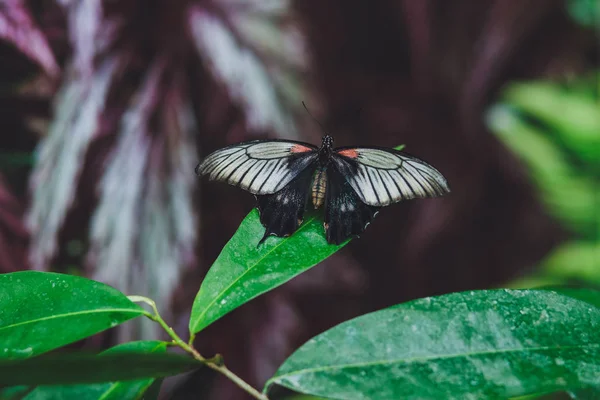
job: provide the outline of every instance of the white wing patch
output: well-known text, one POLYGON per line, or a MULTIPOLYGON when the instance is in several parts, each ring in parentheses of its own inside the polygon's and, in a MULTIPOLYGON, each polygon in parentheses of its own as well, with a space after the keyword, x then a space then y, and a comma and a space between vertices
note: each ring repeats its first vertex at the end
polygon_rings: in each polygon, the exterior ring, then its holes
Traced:
POLYGON ((266 159, 283 158, 289 156, 292 148, 294 145, 293 143, 279 142, 263 142, 252 145, 248 148, 247 152, 250 157, 255 158, 266 159))
POLYGON ((417 198, 438 197, 450 192, 447 181, 439 171, 423 161, 407 155, 381 149, 361 148, 342 150, 339 154, 355 160, 358 165, 357 173, 353 175, 346 175, 347 180, 363 202, 372 206, 385 206, 399 201, 417 198))
POLYGON ((274 193, 280 190, 301 172, 303 165, 308 165, 316 155, 307 157, 305 161, 296 168, 290 168, 290 158, 293 154, 313 152, 314 148, 294 142, 274 141, 262 141, 258 142, 250 142, 224 148, 211 153, 196 169, 196 173, 200 175, 208 175, 210 180, 224 181, 232 185, 240 187, 254 194, 261 195, 274 193))

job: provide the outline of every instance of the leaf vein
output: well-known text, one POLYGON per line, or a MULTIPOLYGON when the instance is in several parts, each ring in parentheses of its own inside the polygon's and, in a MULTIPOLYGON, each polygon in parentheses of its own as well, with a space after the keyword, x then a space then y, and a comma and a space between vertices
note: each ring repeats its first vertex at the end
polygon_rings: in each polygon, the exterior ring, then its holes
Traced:
POLYGON ((269 387, 269 384, 286 377, 303 374, 325 371, 331 369, 349 369, 359 367, 372 366, 382 364, 406 364, 434 360, 440 360, 464 357, 474 357, 495 354, 504 354, 516 352, 534 352, 547 350, 600 348, 600 343, 581 346, 543 346, 528 348, 520 348, 496 350, 480 351, 468 353, 457 353, 451 354, 398 359, 386 360, 380 360, 360 363, 336 365, 331 365, 313 368, 308 368, 299 370, 271 378, 265 387, 269 387))
POLYGON ((143 309, 139 311, 131 309, 126 309, 110 308, 112 309, 89 310, 53 315, 45 317, 22 322, 5 326, 0 328, 0 331, 12 328, 19 326, 30 324, 53 319, 64 318, 78 315, 87 314, 115 312, 119 312, 139 314, 141 315, 145 313, 143 309))
MULTIPOLYGON (((258 265, 273 252, 277 249, 282 245, 288 241, 286 240, 282 240, 266 253, 262 257, 256 261, 254 265, 248 268, 234 280, 224 289, 222 290, 220 295, 215 297, 205 308, 202 313, 198 316, 195 326, 199 325, 199 322, 203 320, 204 317, 209 310, 216 302, 221 297, 223 293, 225 293, 249 272, 255 268, 258 265)), ((310 217, 301 227, 296 230, 295 234, 302 230, 310 224, 316 217, 310 217)))

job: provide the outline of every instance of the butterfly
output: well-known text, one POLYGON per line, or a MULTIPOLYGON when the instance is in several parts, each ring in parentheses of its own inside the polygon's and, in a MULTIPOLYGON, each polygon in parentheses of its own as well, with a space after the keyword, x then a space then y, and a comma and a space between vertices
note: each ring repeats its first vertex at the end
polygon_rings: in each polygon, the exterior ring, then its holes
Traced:
POLYGON ((439 171, 422 160, 397 150, 381 147, 369 146, 333 148, 333 137, 326 133, 319 148, 309 143, 287 140, 256 140, 230 145, 208 155, 195 169, 197 175, 208 175, 210 180, 222 181, 241 188, 255 195, 261 222, 266 229, 259 245, 272 235, 283 237, 292 235, 302 223, 306 207, 312 205, 316 210, 324 205, 324 228, 327 241, 332 244, 340 244, 349 238, 359 236, 373 220, 382 207, 404 200, 442 196, 450 192, 447 181, 439 171))

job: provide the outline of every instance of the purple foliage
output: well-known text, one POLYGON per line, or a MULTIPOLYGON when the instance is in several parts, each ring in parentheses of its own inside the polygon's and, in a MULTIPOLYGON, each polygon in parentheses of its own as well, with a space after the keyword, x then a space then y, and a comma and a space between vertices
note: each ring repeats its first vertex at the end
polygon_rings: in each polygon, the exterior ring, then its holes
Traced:
POLYGON ((17 48, 25 55, 40 65, 46 73, 53 76, 59 74, 59 68, 45 36, 36 25, 34 19, 29 11, 25 0, 3 0, 0 4, 0 37, 12 44, 17 48))
MULTIPOLYGON (((312 335, 353 316, 420 296, 498 285, 537 262, 563 237, 559 226, 545 214, 513 156, 498 144, 483 125, 482 113, 503 85, 513 79, 565 75, 580 72, 596 62, 594 36, 570 22, 562 1, 493 0, 488 2, 429 0, 342 1, 204 0, 41 1, 5 0, 0 2, 0 52, 3 89, 0 99, 12 112, 0 112, 0 122, 15 134, 1 136, 2 149, 37 152, 37 160, 30 175, 30 199, 5 181, 0 181, 0 270, 27 269, 27 251, 32 268, 61 270, 75 262, 88 276, 108 282, 127 293, 152 296, 181 333, 186 330, 189 308, 203 276, 254 201, 228 186, 199 183, 192 172, 197 159, 218 147, 245 139, 267 136, 317 141, 320 133, 301 108, 303 99, 317 115, 324 115, 339 144, 407 145, 408 151, 430 161, 448 177, 453 191, 447 198, 402 204, 385 210, 362 238, 314 269, 228 315, 199 335, 197 345, 204 354, 223 353, 230 367, 254 385, 259 387, 285 357, 312 335), (84 255, 70 256, 67 244, 75 239, 83 243, 84 255)), ((196 398, 212 376, 203 370, 174 390, 178 398, 196 398)), ((245 399, 243 393, 221 377, 213 380, 210 399, 245 399)), ((142 325, 122 329, 119 340, 153 336, 155 332, 142 325)))

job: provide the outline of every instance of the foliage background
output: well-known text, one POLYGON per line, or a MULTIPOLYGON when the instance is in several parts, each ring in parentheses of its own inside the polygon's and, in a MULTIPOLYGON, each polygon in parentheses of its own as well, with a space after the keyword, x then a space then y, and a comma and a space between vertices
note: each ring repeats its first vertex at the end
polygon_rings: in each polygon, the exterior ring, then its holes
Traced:
MULTIPOLYGON (((308 338, 348 318, 414 298, 460 290, 494 287, 528 274, 560 244, 576 234, 548 209, 525 165, 486 125, 485 113, 509 82, 545 78, 567 83, 599 66, 593 19, 581 19, 581 1, 464 0, 301 1, 219 0, 32 1, 4 0, 0 3, 0 153, 0 272, 31 268, 80 273, 111 284, 127 293, 154 297, 179 332, 185 332, 191 303, 205 272, 253 204, 253 197, 228 186, 197 181, 192 171, 199 158, 222 145, 250 138, 277 137, 319 142, 320 133, 305 114, 300 103, 303 99, 334 133, 336 144, 408 145, 406 150, 432 163, 446 175, 454 192, 447 198, 412 202, 387 208, 361 239, 298 278, 238 309, 200 334, 196 343, 202 354, 223 353, 232 369, 256 387, 262 385, 284 358, 308 338)), ((185 399, 211 386, 211 398, 244 398, 230 382, 204 371, 165 386, 165 391, 185 399)), ((124 339, 153 337, 155 333, 144 326, 132 325, 82 344, 98 348, 124 339)))

